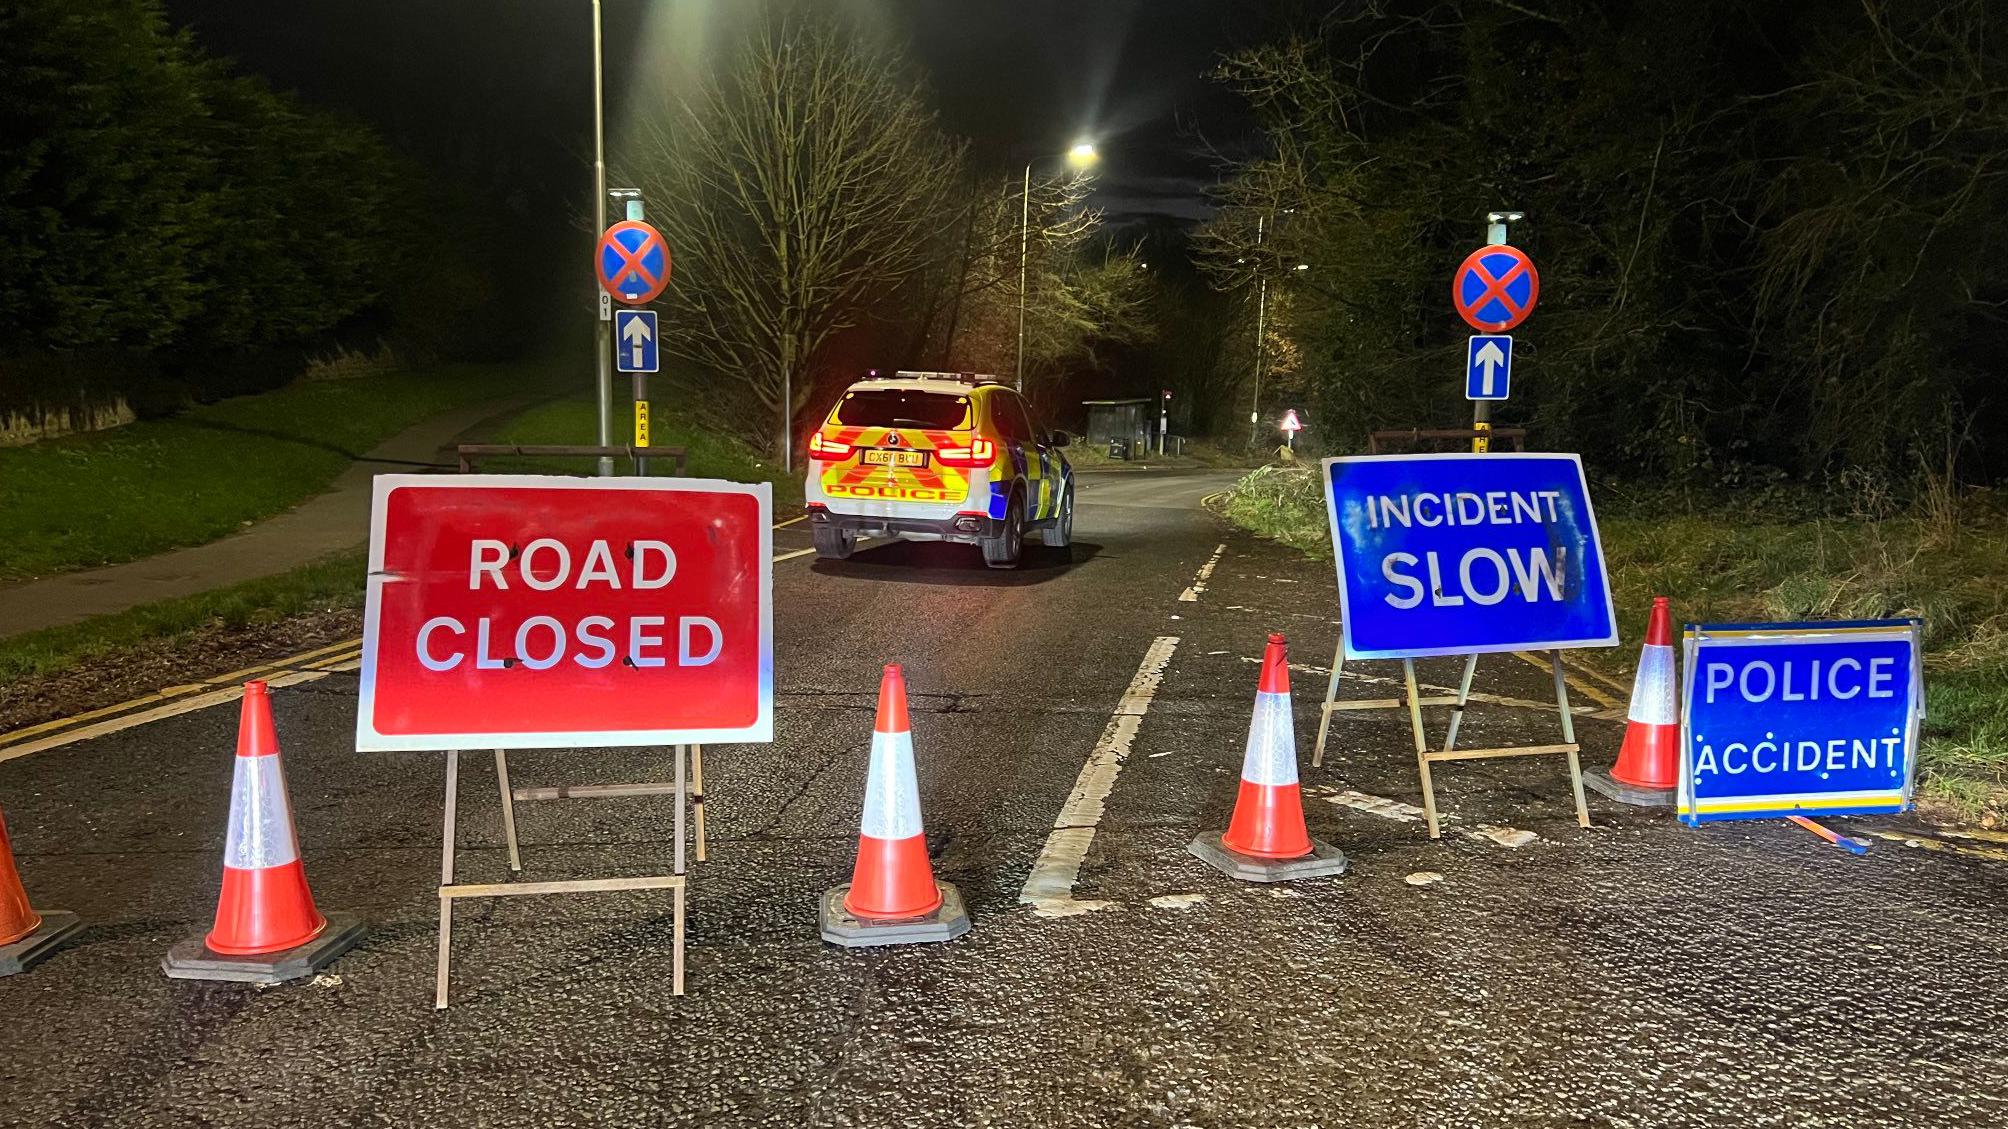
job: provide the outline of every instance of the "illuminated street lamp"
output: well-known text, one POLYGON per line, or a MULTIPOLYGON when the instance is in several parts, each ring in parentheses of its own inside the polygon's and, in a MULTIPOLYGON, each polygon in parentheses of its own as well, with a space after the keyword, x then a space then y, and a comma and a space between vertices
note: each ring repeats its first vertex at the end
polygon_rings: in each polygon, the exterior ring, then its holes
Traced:
MULTIPOLYGON (((1017 354, 1014 387, 1023 388, 1029 237, 1029 202, 1030 180, 1033 162, 1028 161, 1024 168, 1021 204, 1021 243, 1017 354)), ((1083 172, 1097 163, 1098 155, 1095 145, 1085 140, 1072 145, 1065 156, 1070 168, 1083 172)))

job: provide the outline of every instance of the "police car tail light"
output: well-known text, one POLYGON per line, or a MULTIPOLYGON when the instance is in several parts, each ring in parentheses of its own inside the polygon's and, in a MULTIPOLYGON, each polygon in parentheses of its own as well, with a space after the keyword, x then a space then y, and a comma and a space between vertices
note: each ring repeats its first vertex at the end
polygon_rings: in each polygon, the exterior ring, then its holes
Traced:
POLYGON ((809 449, 811 458, 823 460, 841 460, 850 456, 853 449, 850 445, 824 437, 820 432, 812 433, 809 449))
POLYGON ((943 465, 978 467, 989 466, 994 462, 996 455, 995 443, 987 439, 975 437, 967 447, 945 446, 936 449, 935 456, 943 465))

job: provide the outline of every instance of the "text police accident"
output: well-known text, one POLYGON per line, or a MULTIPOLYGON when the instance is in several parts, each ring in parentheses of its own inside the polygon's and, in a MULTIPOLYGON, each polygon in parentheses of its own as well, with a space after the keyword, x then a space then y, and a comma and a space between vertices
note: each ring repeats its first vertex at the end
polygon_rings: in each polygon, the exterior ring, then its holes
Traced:
POLYGON ((1678 812, 1687 822, 1797 814, 1849 814, 1903 810, 1910 800, 1921 680, 1914 626, 1909 620, 1847 624, 1707 625, 1687 629, 1688 668, 1678 812))

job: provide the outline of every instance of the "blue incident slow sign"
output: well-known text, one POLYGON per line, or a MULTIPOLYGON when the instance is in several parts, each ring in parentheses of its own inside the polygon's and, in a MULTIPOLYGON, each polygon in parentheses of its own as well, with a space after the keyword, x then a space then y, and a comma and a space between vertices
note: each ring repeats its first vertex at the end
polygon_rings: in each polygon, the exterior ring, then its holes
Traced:
POLYGON ((1324 460, 1323 468, 1340 591, 1345 656, 1368 659, 1615 645, 1617 634, 1602 551, 1580 460, 1573 454, 1491 453, 1344 457, 1324 460))
POLYGON ((1687 667, 1684 691, 1682 759, 1677 798, 1678 815, 1684 822, 1903 811, 1909 805, 1914 777, 1914 749, 1921 704, 1922 673, 1915 621, 1890 621, 1690 626, 1684 635, 1687 667))

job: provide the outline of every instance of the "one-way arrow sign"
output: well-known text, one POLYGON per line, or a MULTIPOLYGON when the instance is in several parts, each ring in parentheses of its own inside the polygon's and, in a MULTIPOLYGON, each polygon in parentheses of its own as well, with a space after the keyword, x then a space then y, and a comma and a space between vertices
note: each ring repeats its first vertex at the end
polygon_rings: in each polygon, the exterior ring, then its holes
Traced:
POLYGON ((622 309, 614 313, 615 349, 618 371, 633 373, 654 373, 659 371, 658 357, 657 315, 654 311, 622 309))
POLYGON ((1507 400, 1510 392, 1513 338, 1509 335, 1473 335, 1468 340, 1466 373, 1467 377, 1466 395, 1469 400, 1507 400))

